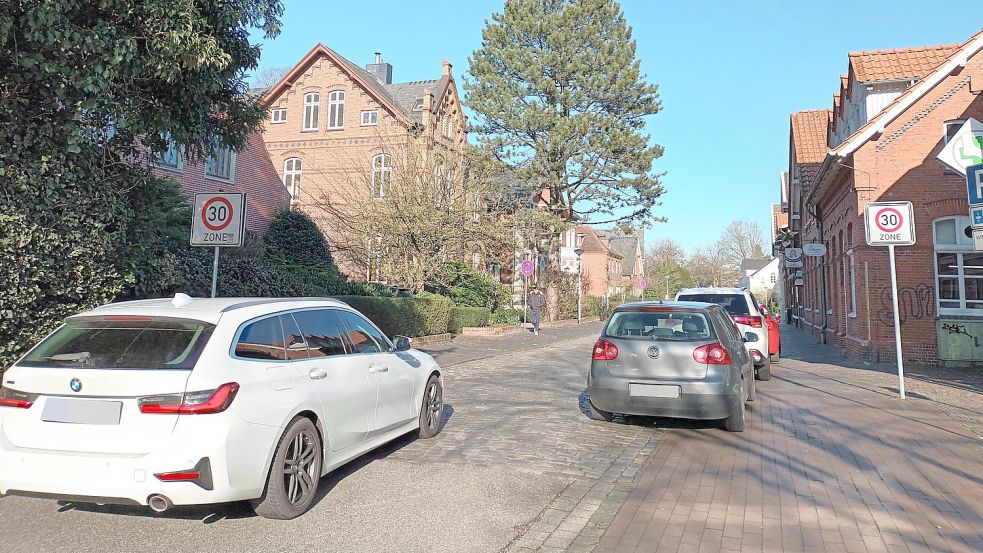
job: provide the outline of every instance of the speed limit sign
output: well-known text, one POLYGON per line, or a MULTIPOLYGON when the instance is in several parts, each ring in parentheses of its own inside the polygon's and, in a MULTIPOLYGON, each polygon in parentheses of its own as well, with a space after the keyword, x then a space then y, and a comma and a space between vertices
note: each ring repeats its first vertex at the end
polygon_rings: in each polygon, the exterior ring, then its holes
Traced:
POLYGON ((915 235, 912 202, 878 202, 865 204, 865 214, 866 242, 872 246, 900 246, 913 245, 915 241, 915 235))
POLYGON ((244 193, 200 193, 195 195, 195 199, 192 223, 191 246, 237 247, 242 245, 244 234, 246 197, 244 193))

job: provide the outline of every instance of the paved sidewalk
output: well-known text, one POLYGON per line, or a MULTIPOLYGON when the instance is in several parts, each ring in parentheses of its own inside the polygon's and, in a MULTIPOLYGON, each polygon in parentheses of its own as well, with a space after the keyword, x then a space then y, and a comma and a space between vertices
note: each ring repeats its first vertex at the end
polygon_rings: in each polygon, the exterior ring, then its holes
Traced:
MULTIPOLYGON (((753 551, 758 552, 983 551, 983 440, 939 407, 959 397, 942 397, 946 384, 918 378, 908 387, 915 393, 903 401, 891 393, 897 377, 877 369, 850 368, 825 362, 833 359, 825 348, 816 348, 799 332, 783 326, 785 359, 773 370, 774 380, 759 384, 757 401, 751 404, 748 431, 728 434, 709 424, 673 423, 641 476, 639 482, 606 531, 596 551, 753 551)), ((958 395, 976 403, 980 393, 962 387, 958 395)))

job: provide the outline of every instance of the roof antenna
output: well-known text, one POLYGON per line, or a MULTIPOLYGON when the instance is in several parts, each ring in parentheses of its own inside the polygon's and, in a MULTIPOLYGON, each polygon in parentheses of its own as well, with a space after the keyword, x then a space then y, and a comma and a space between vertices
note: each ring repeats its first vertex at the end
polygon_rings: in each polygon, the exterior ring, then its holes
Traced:
POLYGON ((174 298, 172 299, 171 304, 175 307, 183 307, 191 303, 192 299, 189 295, 180 292, 175 294, 174 298))

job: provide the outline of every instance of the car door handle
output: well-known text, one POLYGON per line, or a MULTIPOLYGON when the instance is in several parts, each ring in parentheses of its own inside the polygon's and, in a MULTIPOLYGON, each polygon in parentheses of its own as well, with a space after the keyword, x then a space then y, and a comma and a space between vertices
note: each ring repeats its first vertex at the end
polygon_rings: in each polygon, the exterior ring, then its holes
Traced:
POLYGON ((326 378, 327 374, 325 370, 319 369, 312 369, 309 373, 309 377, 314 380, 318 380, 326 378))
POLYGON ((369 367, 368 371, 371 373, 379 373, 388 372, 388 367, 380 366, 375 365, 377 366, 373 366, 369 367))

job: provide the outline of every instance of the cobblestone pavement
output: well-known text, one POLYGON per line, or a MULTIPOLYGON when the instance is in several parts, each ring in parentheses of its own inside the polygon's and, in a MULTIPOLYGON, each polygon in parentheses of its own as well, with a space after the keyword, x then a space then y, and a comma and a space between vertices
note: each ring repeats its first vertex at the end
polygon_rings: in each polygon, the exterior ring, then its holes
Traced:
POLYGON ((828 349, 814 346, 804 334, 783 327, 786 358, 773 370, 774 380, 759 384, 757 401, 751 404, 748 430, 739 434, 722 432, 706 425, 677 423, 666 434, 633 490, 602 538, 596 551, 859 552, 983 551, 983 441, 973 427, 980 400, 970 373, 952 383, 941 378, 947 372, 916 369, 907 384, 910 399, 901 400, 896 396, 897 377, 882 368, 845 367, 828 349))
POLYGON ((630 493, 663 433, 649 421, 609 424, 587 419, 584 390, 591 347, 600 330, 600 323, 549 328, 539 336, 522 335, 456 340, 434 352, 445 366, 445 425, 441 434, 433 440, 400 439, 336 471, 321 481, 320 497, 310 513, 293 521, 271 521, 255 517, 246 504, 178 508, 156 517, 144 508, 88 505, 18 497, 0 497, 0 532, 10 550, 58 552, 202 549, 212 551, 432 551, 463 552, 591 550, 630 493))

